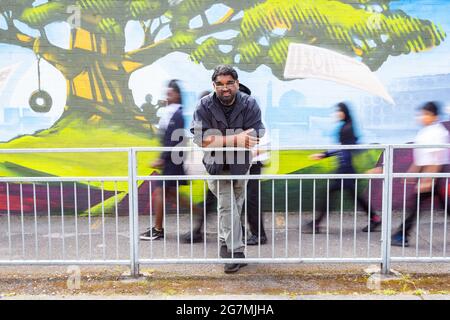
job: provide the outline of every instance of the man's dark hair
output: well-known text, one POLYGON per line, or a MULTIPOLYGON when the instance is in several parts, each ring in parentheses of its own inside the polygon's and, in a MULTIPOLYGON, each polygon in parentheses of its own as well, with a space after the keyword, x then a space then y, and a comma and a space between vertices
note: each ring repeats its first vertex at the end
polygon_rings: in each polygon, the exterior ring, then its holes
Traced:
POLYGON ((175 79, 171 80, 170 80, 167 86, 169 88, 173 89, 174 91, 178 93, 180 102, 178 103, 182 104, 182 94, 179 82, 179 80, 175 79))
POLYGON ((437 102, 431 101, 432 102, 428 102, 421 107, 420 109, 424 111, 426 111, 431 113, 435 116, 438 116, 440 113, 440 108, 438 103, 437 102))
POLYGON ((238 80, 238 75, 235 69, 229 65, 218 65, 214 70, 212 77, 212 81, 214 81, 216 80, 218 76, 224 76, 228 75, 232 77, 234 80, 238 80))

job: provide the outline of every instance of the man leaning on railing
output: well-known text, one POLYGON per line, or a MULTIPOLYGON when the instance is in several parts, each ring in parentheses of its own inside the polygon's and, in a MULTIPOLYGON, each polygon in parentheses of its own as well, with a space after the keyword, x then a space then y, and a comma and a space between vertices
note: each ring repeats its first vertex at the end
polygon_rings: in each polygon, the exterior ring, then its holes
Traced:
MULTIPOLYGON (((200 100, 193 116, 191 131, 194 136, 194 143, 205 148, 237 147, 250 149, 255 146, 264 134, 264 126, 261 119, 261 111, 255 99, 248 95, 239 91, 239 82, 237 73, 231 66, 221 65, 215 68, 212 78, 214 92, 200 100)), ((245 258, 241 218, 247 182, 246 178, 237 180, 208 180, 208 187, 218 199, 219 207, 219 228, 218 232, 221 245, 220 250, 220 258, 245 258)), ((251 163, 251 153, 247 151, 204 151, 203 164, 210 175, 248 175, 251 163)), ((237 263, 226 263, 224 269, 225 273, 234 273, 247 264, 237 263)))

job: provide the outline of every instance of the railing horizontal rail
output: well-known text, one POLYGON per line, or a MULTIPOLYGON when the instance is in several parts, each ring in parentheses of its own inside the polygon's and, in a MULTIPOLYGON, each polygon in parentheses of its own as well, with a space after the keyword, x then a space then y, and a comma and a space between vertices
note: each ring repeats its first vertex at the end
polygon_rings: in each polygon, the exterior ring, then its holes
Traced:
POLYGON ((178 180, 182 181, 187 180, 237 180, 241 179, 250 180, 308 180, 317 179, 315 180, 325 179, 382 179, 386 176, 378 174, 281 174, 279 175, 196 175, 174 176, 165 175, 137 176, 137 180, 160 180, 173 181, 178 180))
POLYGON ((97 177, 0 177, 0 182, 103 182, 101 181, 108 182, 115 181, 119 182, 128 181, 128 177, 119 176, 115 177, 102 177, 97 177))

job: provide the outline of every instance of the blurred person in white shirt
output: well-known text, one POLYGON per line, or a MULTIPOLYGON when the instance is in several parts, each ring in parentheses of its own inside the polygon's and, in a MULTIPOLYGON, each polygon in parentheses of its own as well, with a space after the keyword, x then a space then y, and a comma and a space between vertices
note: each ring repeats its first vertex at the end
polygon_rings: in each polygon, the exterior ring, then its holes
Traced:
MULTIPOLYGON (((445 198, 447 195, 444 196, 434 188, 435 192, 433 192, 433 181, 435 186, 438 185, 438 179, 428 178, 421 178, 419 184, 417 181, 410 181, 415 184, 415 192, 406 199, 407 212, 404 223, 399 226, 396 232, 392 235, 391 244, 395 246, 409 246, 409 234, 416 220, 418 205, 417 200, 419 194, 419 201, 430 201, 433 196, 437 194, 441 203, 445 203, 445 198)), ((415 144, 430 145, 449 144, 449 135, 448 131, 439 121, 440 108, 436 102, 428 102, 420 108, 418 120, 423 127, 418 133, 415 139, 415 144)), ((446 148, 419 148, 413 150, 413 163, 408 170, 408 173, 437 173, 442 172, 443 166, 449 163, 449 150, 446 148)))

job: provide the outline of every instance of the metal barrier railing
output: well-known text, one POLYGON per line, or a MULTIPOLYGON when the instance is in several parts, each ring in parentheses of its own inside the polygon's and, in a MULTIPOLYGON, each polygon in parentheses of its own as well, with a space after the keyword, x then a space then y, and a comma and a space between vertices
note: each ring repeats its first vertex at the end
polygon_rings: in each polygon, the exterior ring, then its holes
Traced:
MULTIPOLYGON (((383 153, 384 168, 381 173, 335 174, 253 174, 242 176, 213 176, 205 175, 167 176, 142 174, 138 165, 138 154, 167 151, 186 151, 203 152, 200 148, 185 147, 167 148, 41 149, 0 150, 0 154, 43 153, 78 153, 92 155, 96 153, 122 153, 128 174, 119 176, 47 177, 0 177, 4 207, 0 215, 0 265, 33 265, 105 264, 130 265, 132 275, 138 275, 140 264, 215 263, 381 263, 383 272, 389 272, 391 262, 420 261, 449 261, 447 254, 447 214, 438 215, 432 199, 427 234, 419 221, 420 210, 417 209, 417 230, 415 234, 415 250, 406 246, 391 248, 392 227, 403 221, 403 237, 405 233, 407 183, 403 187, 403 212, 393 211, 393 197, 399 180, 411 178, 424 178, 445 179, 445 213, 447 209, 449 173, 417 174, 394 172, 395 150, 433 147, 450 148, 450 145, 366 145, 332 146, 261 148, 272 151, 325 150, 378 150, 383 153), (221 258, 220 215, 214 216, 206 209, 208 184, 230 187, 230 194, 234 196, 235 184, 243 180, 253 184, 257 191, 257 208, 250 212, 248 201, 252 201, 245 186, 241 195, 242 215, 230 204, 232 226, 236 219, 242 219, 245 225, 251 215, 256 224, 259 244, 251 246, 246 242, 250 234, 248 226, 242 232, 244 259, 235 257, 233 251, 230 258, 221 258), (154 225, 156 216, 154 198, 157 187, 161 191, 162 215, 164 238, 158 240, 140 241, 139 234, 154 225), (364 196, 367 201, 367 212, 381 211, 381 234, 370 230, 370 216, 359 218, 358 204, 364 196), (338 211, 334 214, 330 192, 338 194, 338 211), (262 227, 266 230, 267 244, 261 245, 262 227), (194 228, 198 221, 204 221, 198 233, 194 228), (201 241, 194 241, 194 233, 201 235, 201 241), (359 229, 369 225, 369 232, 365 233, 359 229), (344 191, 350 191, 350 198, 344 199, 344 191), (373 198, 374 189, 382 198, 373 198), (271 205, 263 211, 263 201, 271 205), (189 241, 183 241, 185 234, 190 235, 189 241), (422 253, 425 245, 428 249, 426 255, 422 253), (381 202, 375 211, 375 201, 381 202), (116 187, 120 182, 121 190, 116 187)), ((239 238, 234 237, 235 228, 230 228, 232 242, 239 238)), ((215 148, 207 150, 231 150, 224 148, 215 148)), ((434 200, 434 188, 430 196, 434 200)))
MULTIPOLYGON (((0 215, 1 226, 0 247, 0 265, 67 265, 71 264, 90 265, 109 265, 114 264, 131 265, 129 240, 131 215, 127 209, 124 215, 119 215, 118 192, 118 184, 128 184, 129 180, 128 176, 88 176, 70 177, 35 176, 31 177, 0 177, 2 211, 0 215), (105 213, 105 202, 108 199, 112 200, 110 212, 105 213), (122 242, 126 239, 126 247, 122 242), (109 185, 106 191, 105 184, 109 185)), ((92 163, 99 160, 99 155, 107 153, 112 154, 122 154, 125 171, 128 164, 127 154, 131 151, 123 148, 81 149, 32 149, 0 150, 0 155, 21 154, 45 155, 46 159, 57 154, 70 154, 83 155, 92 158, 92 163)), ((128 192, 126 185, 124 192, 128 192)), ((66 158, 70 161, 70 156, 66 158)))

